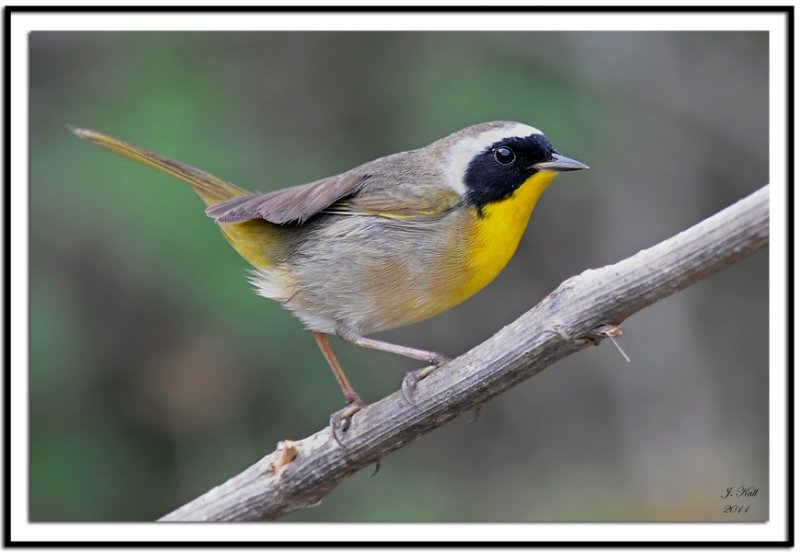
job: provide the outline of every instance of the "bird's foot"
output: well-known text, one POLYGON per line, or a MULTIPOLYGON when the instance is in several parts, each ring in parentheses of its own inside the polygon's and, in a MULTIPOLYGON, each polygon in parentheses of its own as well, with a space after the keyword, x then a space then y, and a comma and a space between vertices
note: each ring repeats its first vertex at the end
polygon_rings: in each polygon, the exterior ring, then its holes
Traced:
POLYGON ((452 359, 439 354, 437 354, 429 359, 433 364, 421 369, 408 372, 403 379, 401 387, 401 391, 404 398, 411 406, 416 406, 416 402, 412 399, 411 395, 418 382, 425 378, 438 368, 450 361, 452 359))
POLYGON ((367 406, 358 396, 348 398, 346 407, 334 413, 330 416, 329 426, 331 430, 332 437, 340 446, 345 447, 340 437, 340 432, 345 432, 350 426, 352 418, 359 411, 367 406))

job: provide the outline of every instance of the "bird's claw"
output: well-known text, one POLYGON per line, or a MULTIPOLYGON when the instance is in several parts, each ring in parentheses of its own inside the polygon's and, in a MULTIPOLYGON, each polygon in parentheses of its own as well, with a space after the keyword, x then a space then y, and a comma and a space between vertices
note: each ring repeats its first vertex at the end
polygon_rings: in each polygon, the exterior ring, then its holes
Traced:
POLYGON ((408 372, 402 380, 401 389, 402 394, 407 403, 413 406, 416 406, 416 402, 412 399, 411 394, 417 383, 426 377, 431 373, 438 368, 438 365, 432 365, 421 369, 408 372))
POLYGON ((332 437, 340 446, 345 447, 340 438, 339 433, 347 430, 350 426, 352 417, 367 405, 359 399, 348 403, 346 407, 338 411, 333 413, 330 417, 329 425, 331 430, 332 437))

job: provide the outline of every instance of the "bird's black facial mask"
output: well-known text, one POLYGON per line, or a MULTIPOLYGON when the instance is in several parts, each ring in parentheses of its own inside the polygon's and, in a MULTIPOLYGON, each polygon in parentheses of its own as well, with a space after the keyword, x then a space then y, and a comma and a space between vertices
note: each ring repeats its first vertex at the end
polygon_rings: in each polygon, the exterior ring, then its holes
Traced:
POLYGON ((548 139, 542 134, 535 134, 522 138, 511 138, 500 140, 487 148, 470 162, 465 173, 464 182, 467 188, 466 201, 481 213, 483 207, 489 203, 500 201, 508 198, 529 178, 538 171, 532 165, 551 159, 554 151, 548 139))

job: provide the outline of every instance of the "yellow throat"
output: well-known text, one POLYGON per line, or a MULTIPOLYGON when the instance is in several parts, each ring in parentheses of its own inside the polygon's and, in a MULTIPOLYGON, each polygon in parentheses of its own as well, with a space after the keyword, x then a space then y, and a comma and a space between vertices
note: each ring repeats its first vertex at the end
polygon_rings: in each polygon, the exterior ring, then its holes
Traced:
POLYGON ((502 201, 488 204, 483 209, 482 218, 476 211, 472 229, 471 244, 467 254, 467 279, 453 290, 462 301, 473 295, 494 279, 504 268, 515 252, 537 202, 540 196, 558 172, 552 171, 542 171, 535 174, 523 183, 512 196, 502 201))

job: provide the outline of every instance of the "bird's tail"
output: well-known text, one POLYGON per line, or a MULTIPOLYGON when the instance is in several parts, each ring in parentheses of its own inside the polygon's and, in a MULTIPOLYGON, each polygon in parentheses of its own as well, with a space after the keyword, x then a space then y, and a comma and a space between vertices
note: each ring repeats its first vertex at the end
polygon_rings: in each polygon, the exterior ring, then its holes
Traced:
MULTIPOLYGON (((189 184, 208 207, 230 200, 235 197, 250 195, 247 191, 206 172, 148 150, 88 129, 69 127, 74 134, 82 139, 123 156, 171 175, 189 184)), ((276 257, 280 254, 282 247, 281 233, 285 230, 260 218, 238 223, 220 225, 223 235, 233 248, 252 265, 260 269, 268 269, 274 266, 276 257)))
POLYGON ((69 127, 76 136, 91 143, 143 164, 157 169, 180 179, 189 184, 208 206, 224 202, 234 197, 248 195, 249 192, 203 171, 180 162, 160 155, 147 149, 136 146, 97 132, 87 129, 69 127))

